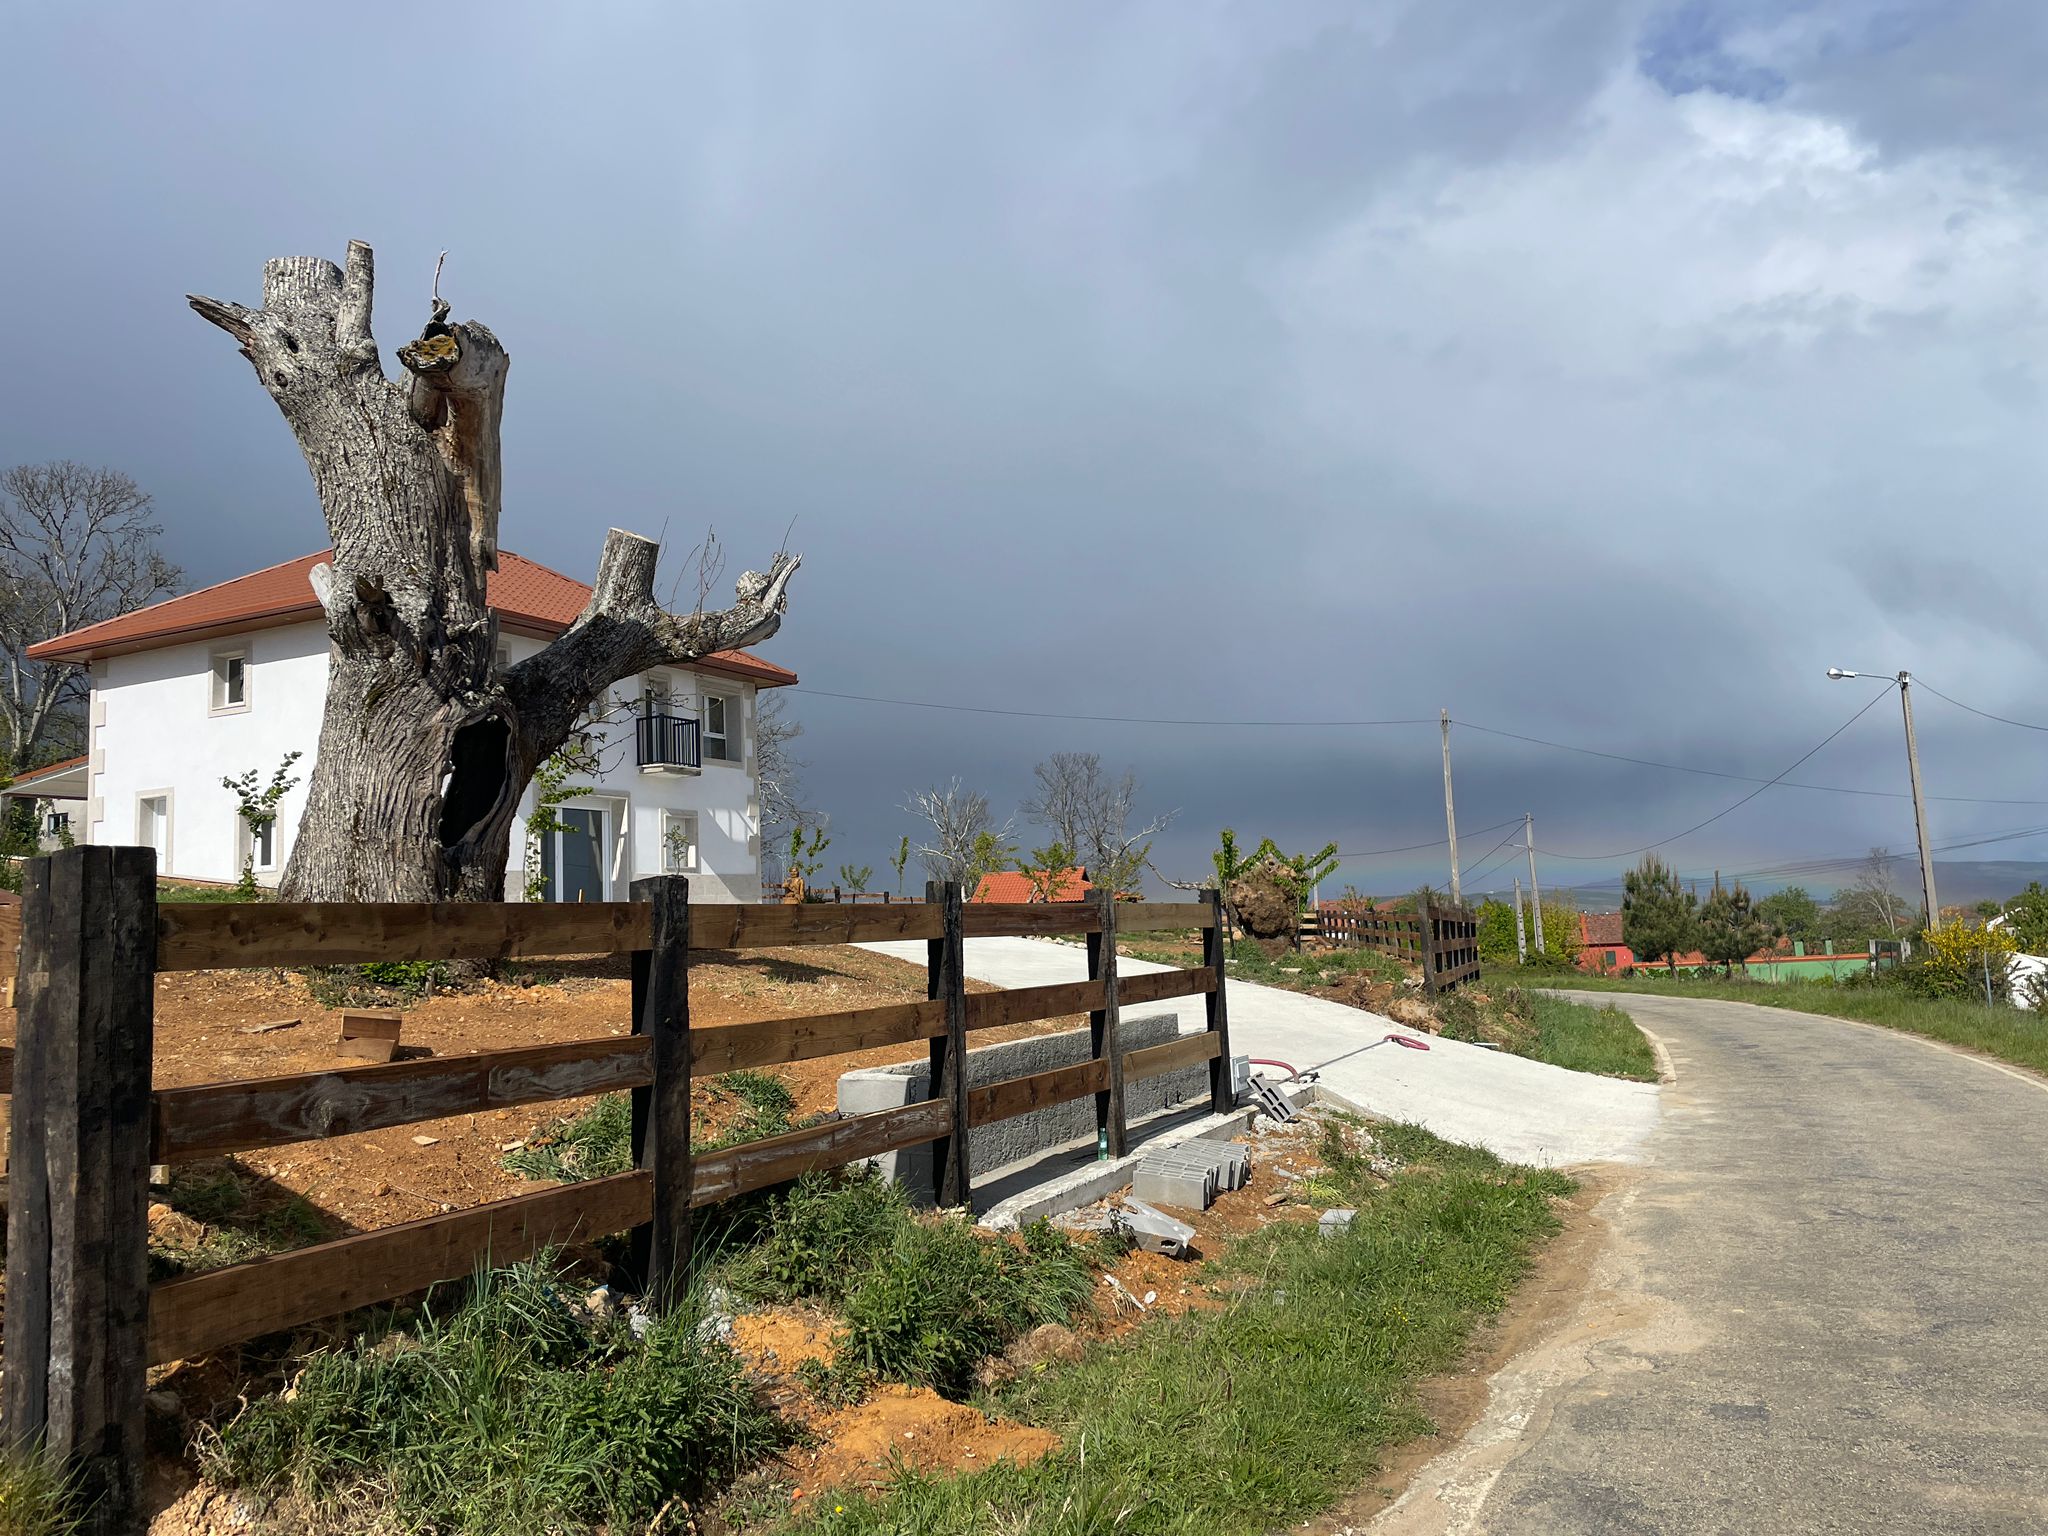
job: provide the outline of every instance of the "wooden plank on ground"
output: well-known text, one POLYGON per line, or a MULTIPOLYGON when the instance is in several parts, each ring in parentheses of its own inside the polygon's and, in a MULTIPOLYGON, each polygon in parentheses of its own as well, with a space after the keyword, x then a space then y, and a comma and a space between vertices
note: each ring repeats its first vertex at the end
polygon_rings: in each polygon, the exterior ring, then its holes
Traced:
POLYGON ((1147 931, 1153 932, 1174 929, 1199 929, 1211 921, 1211 910, 1205 902, 1181 903, 1122 903, 1118 904, 1116 920, 1119 930, 1125 933, 1147 931))
MULTIPOLYGON (((946 1030, 944 1001, 923 1001, 832 1013, 692 1029, 693 1066, 707 1075, 788 1063, 932 1038, 946 1030)), ((704 911, 694 907, 693 920, 704 911)))
POLYGON ((534 1102, 568 1098, 639 1086, 653 1080, 647 1040, 628 1036, 481 1052, 471 1055, 163 1089, 155 1093, 156 1125, 151 1161, 163 1163, 365 1131, 534 1102))
POLYGON ((698 1156, 694 1165, 693 1204, 701 1206, 790 1180, 815 1169, 834 1167, 950 1135, 952 1123, 951 1105, 933 1098, 896 1108, 847 1118, 698 1156))
POLYGON ((942 916, 936 908, 921 904, 866 906, 814 903, 732 905, 702 903, 693 907, 692 923, 694 950, 729 950, 823 944, 845 944, 902 939, 933 939, 941 933, 942 916))
MULTIPOLYGON (((1004 1120, 1055 1104, 1105 1091, 1110 1081, 1109 1061, 1098 1058, 969 1090, 970 1124, 979 1125, 1004 1120)), ((1125 1057, 1127 1063, 1139 1053, 1125 1057)))
POLYGON ((1099 910, 1089 901, 1044 903, 966 903, 963 914, 963 930, 966 937, 1075 935, 1100 930, 1099 910))
POLYGON ((268 966, 285 967, 391 961, 534 957, 623 952, 646 948, 651 930, 648 906, 625 902, 573 903, 175 903, 158 909, 157 958, 159 971, 268 966))
POLYGON ((1137 975, 1119 975, 1119 1000, 1121 1005, 1127 1007, 1185 996, 1193 996, 1212 992, 1217 984, 1214 969, 1207 966, 1137 975))
POLYGON ((1148 1078, 1215 1059, 1221 1052, 1221 1042, 1217 1033, 1206 1032, 1186 1035, 1177 1040, 1127 1053, 1125 1060, 1126 1081, 1148 1078))
POLYGON ((1103 1003, 1103 988, 1100 979, 1005 990, 999 992, 971 995, 966 998, 966 1026, 970 1031, 1065 1016, 1099 1009, 1103 1003))
POLYGON ((148 1361, 152 1364, 201 1356, 245 1340, 410 1294, 442 1281, 466 1277, 483 1261, 498 1265, 528 1257, 544 1247, 625 1230, 648 1220, 652 1204, 653 1176, 636 1171, 489 1203, 162 1283, 150 1295, 148 1361))

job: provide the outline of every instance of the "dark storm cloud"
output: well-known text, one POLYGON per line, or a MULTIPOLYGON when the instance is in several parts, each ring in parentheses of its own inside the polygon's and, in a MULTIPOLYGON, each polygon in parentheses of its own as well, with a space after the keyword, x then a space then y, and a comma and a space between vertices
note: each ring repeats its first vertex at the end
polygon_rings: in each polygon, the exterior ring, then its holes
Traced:
MULTIPOLYGON (((736 569, 762 559, 792 519, 807 562, 776 654, 820 690, 1065 713, 1220 720, 1204 729, 1025 720, 796 697, 812 794, 854 862, 882 863, 910 789, 959 774, 1011 807, 1048 751, 1097 750, 1183 814, 1157 855, 1171 875, 1198 873, 1217 828, 1371 850, 1441 835, 1435 729, 1290 729, 1242 722, 1435 716, 1768 778, 1842 722, 1861 700, 1820 677, 1827 664, 1922 669, 1966 700, 2028 716, 2042 660, 2024 572, 2041 565, 2036 437, 2043 204, 2033 185, 2020 8, 1443 1, 1372 6, 452 8, 424 38, 409 7, 360 12, 41 10, 8 23, 12 304, 1 315, 0 460, 67 456, 122 465, 156 493, 173 553, 205 581, 318 546, 320 517, 287 431, 228 344, 184 310, 185 290, 251 298, 267 255, 378 247, 378 337, 387 351, 420 323, 436 251, 451 250, 443 291, 503 336, 515 359, 506 414, 507 546, 585 575, 608 523, 663 535, 678 554, 715 525, 736 569)), ((1545 845, 1584 854, 1635 847, 1713 814, 1753 786, 1571 756, 1472 733, 1458 737, 1461 825, 1536 813, 1545 845)), ((1910 842, 1901 802, 1776 789, 1670 851, 1687 870, 1910 842)), ((1931 710, 1922 728, 1931 790, 2023 799, 2040 786, 2038 737, 1931 710)), ((1898 723, 1882 705, 1796 777, 1898 789, 1898 723)), ((1383 891, 1442 874, 1440 853, 1359 860, 1340 877, 1383 891)), ((2037 811, 1940 807, 1937 835, 2009 830, 2037 811)))

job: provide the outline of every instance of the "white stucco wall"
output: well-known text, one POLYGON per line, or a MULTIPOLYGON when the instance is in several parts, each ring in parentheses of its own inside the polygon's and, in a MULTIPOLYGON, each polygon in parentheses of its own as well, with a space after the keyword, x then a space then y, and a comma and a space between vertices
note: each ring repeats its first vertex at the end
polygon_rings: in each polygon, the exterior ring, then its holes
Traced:
MULTIPOLYGON (((79 840, 103 844, 135 844, 142 798, 168 792, 171 803, 169 844, 161 872, 179 878, 232 882, 240 872, 236 798, 220 781, 255 767, 264 783, 289 750, 304 753, 294 770, 302 779, 280 805, 276 869, 258 871, 261 883, 274 884, 291 850, 317 749, 326 678, 327 638, 318 624, 299 624, 110 658, 93 666, 90 784, 79 840), (232 649, 247 656, 247 709, 224 713, 211 710, 213 658, 232 649)), ((597 794, 567 804, 604 810, 608 820, 607 896, 622 898, 631 879, 662 872, 662 811, 696 815, 699 841, 697 868, 688 871, 696 901, 759 901, 761 887, 754 757, 754 688, 748 684, 677 668, 663 674, 679 711, 694 712, 706 687, 728 696, 743 751, 737 763, 706 761, 700 773, 644 772, 637 766, 630 709, 599 731, 601 771, 587 781, 597 794)), ((525 888, 523 817, 513 839, 507 894, 517 897, 525 888)), ((512 635, 504 643, 514 662, 540 649, 541 642, 512 635)), ((616 688, 621 704, 640 698, 636 681, 616 688)), ((530 788, 521 811, 534 804, 530 788)))

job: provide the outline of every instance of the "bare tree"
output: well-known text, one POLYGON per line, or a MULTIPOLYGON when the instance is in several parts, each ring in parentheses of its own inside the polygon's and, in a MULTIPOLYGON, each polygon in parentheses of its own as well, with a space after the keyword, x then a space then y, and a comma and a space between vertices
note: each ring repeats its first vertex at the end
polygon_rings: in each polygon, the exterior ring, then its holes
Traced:
POLYGON ((806 802, 800 775, 806 764, 792 754, 791 745, 803 732, 803 726, 788 711, 782 694, 759 693, 755 722, 755 750, 763 846, 773 845, 786 827, 823 824, 806 802))
POLYGON ((387 380, 371 330, 374 260, 367 244, 350 242, 345 270, 322 258, 290 257, 266 262, 261 309, 191 295, 192 309, 235 339, 298 439, 323 507, 334 558, 312 572, 331 642, 323 724, 304 817, 281 886, 288 900, 501 900, 516 808, 537 767, 563 745, 611 683, 649 669, 763 641, 777 632, 798 558, 777 551, 767 573, 743 573, 732 609, 671 614, 654 599, 657 544, 614 528, 607 535, 589 603, 567 631, 536 655, 501 671, 485 581, 497 564, 501 487, 500 422, 509 355, 485 325, 449 321, 450 305, 435 293, 423 332, 397 351, 405 375, 387 380))
POLYGON ((0 703, 9 766, 17 773, 81 745, 89 675, 74 665, 32 661, 25 652, 36 642, 136 609, 178 590, 183 573, 160 555, 150 497, 126 473, 63 461, 8 468, 0 477, 0 663, 6 668, 0 703))
POLYGON ((1007 854, 996 859, 996 848, 1008 849, 1014 818, 996 826, 987 795, 965 789, 956 776, 944 789, 935 787, 914 793, 903 809, 927 823, 931 829, 926 839, 912 843, 931 879, 978 883, 979 875, 1007 865, 1007 854))
POLYGON ((1885 848, 1871 848, 1854 883, 1835 893, 1833 904, 1836 911, 1867 930, 1882 930, 1895 938, 1911 923, 1912 913, 1897 884, 1892 857, 1885 848))
POLYGON ((1059 843, 1074 851, 1095 884, 1115 891, 1136 890, 1149 863, 1150 840, 1169 825, 1177 811, 1168 811, 1135 828, 1131 827, 1140 785, 1133 770, 1114 780, 1105 775, 1098 753, 1058 752, 1036 766, 1037 792, 1021 807, 1028 818, 1053 830, 1059 843))

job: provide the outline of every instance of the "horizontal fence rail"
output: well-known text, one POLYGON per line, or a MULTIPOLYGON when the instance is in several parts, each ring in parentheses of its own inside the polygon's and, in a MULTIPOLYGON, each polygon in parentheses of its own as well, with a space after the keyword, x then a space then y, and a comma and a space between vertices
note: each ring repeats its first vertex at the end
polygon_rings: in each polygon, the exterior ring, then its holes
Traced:
MULTIPOLYGON (((943 1201, 971 1202, 968 1130, 1076 1099, 1094 1098, 1100 1142, 1112 1156, 1126 1151, 1123 1083, 1209 1064, 1211 1109, 1231 1105, 1221 900, 999 904, 967 903, 958 884, 934 886, 924 902, 691 905, 680 876, 635 883, 633 901, 569 904, 158 903, 150 851, 82 848, 27 862, 12 1134, 4 1385, 8 1442, 45 1444, 95 1497, 95 1532, 139 1533, 142 1365, 191 1358, 423 1290, 554 1246, 630 1232, 630 1265, 655 1308, 686 1278, 691 1210, 918 1145, 934 1145, 935 1191, 943 1201), (147 1283, 148 1168, 523 1105, 580 1099, 613 1091, 633 1095, 633 1171, 535 1191, 159 1283, 147 1283), (633 1034, 151 1090, 155 972, 615 954, 631 957, 633 1034), (927 1000, 692 1029, 688 1014, 689 957, 726 950, 923 940, 929 958, 927 1000), (924 1041, 932 1058, 930 1098, 692 1155, 690 1079, 924 1041), (1087 945, 1087 980, 968 994, 962 946, 971 937, 1075 935, 1087 945), (972 1032, 1086 1015, 1091 1055, 1075 1064, 969 1088, 964 1066, 972 1032), (1118 1029, 1122 1008, 1180 998, 1200 1000, 1205 1028, 1126 1055, 1118 1029), (1203 945, 1200 965, 1120 976, 1117 934, 1192 929, 1203 945), (97 1173, 88 1179, 66 1159, 90 1150, 97 1173)), ((1440 921, 1445 966, 1465 934, 1440 921)))

